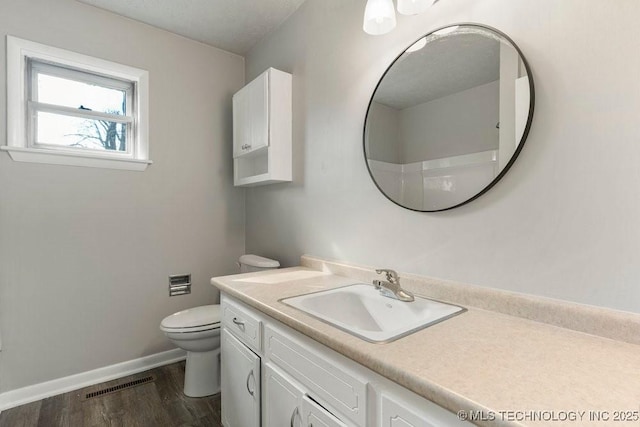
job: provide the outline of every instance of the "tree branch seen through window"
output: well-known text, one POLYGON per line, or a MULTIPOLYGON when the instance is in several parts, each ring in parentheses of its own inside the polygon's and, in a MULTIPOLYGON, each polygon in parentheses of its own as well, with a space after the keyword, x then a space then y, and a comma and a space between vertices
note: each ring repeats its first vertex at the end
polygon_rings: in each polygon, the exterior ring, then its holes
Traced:
MULTIPOLYGON (((112 151, 127 151, 126 140, 126 128, 123 124, 106 120, 85 120, 77 133, 67 135, 80 137, 80 140, 73 144, 72 146, 84 148, 101 148, 112 151)), ((107 113, 112 113, 117 114, 117 112, 107 111, 107 113)))

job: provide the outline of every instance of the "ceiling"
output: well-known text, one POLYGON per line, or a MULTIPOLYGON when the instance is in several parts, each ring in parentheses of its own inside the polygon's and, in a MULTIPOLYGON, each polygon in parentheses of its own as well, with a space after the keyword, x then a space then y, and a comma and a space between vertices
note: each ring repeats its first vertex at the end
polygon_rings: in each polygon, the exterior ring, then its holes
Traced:
POLYGON ((499 80, 500 42, 494 38, 472 33, 457 33, 449 36, 435 38, 419 51, 404 54, 385 75, 375 94, 375 101, 393 108, 400 110, 421 104, 491 82, 499 80))
POLYGON ((95 6, 151 25, 243 56, 263 37, 284 22, 306 0, 77 0, 83 3, 95 6))

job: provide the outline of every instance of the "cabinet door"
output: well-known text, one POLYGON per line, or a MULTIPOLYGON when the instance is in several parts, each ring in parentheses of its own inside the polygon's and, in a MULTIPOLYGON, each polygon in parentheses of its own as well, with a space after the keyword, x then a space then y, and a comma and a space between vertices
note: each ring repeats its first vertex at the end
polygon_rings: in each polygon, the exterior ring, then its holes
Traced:
POLYGON ((324 427, 345 427, 347 426, 332 414, 305 395, 303 398, 302 407, 303 426, 324 427))
POLYGON ((272 362, 285 372, 298 380, 309 394, 351 420, 354 424, 364 426, 366 422, 367 379, 336 360, 337 359, 326 354, 327 347, 313 347, 280 328, 267 325, 265 329, 264 343, 265 355, 272 362))
POLYGON ((382 400, 382 418, 381 427, 437 427, 410 409, 389 398, 388 396, 383 395, 382 400))
POLYGON ((300 407, 303 393, 302 389, 287 378, 269 363, 265 364, 264 386, 265 400, 265 427, 301 426, 302 418, 300 407))
POLYGON ((269 145, 269 109, 268 105, 269 97, 269 71, 267 71, 248 84, 233 96, 233 154, 235 158, 269 145))
POLYGON ((222 422, 225 427, 260 427, 260 358, 243 344, 223 328, 221 335, 221 376, 222 422))
POLYGON ((250 143, 250 134, 251 130, 248 125, 249 115, 249 98, 247 88, 243 88, 233 96, 233 104, 232 108, 233 112, 233 158, 237 157, 241 155, 243 151, 250 143))
POLYGON ((268 106, 269 92, 269 72, 267 71, 247 85, 249 101, 249 114, 250 140, 247 152, 252 151, 269 145, 269 110, 268 106))
POLYGON ((432 403, 415 396, 415 399, 405 399, 383 392, 381 395, 381 420, 378 427, 451 427, 472 426, 468 422, 459 420, 456 415, 432 403))

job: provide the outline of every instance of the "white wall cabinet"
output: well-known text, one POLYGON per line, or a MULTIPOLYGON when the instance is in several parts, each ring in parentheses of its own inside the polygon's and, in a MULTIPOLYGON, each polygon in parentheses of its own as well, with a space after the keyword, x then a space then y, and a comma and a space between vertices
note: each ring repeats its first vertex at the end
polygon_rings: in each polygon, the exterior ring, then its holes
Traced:
POLYGON ((234 186, 253 186, 292 181, 292 78, 291 74, 270 68, 248 84, 233 96, 233 134, 234 186))
POLYGON ((458 419, 454 414, 406 389, 267 316, 223 294, 221 298, 221 307, 229 321, 223 321, 222 344, 222 418, 224 427, 280 427, 284 426, 305 427, 444 427, 472 426, 458 419), (251 371, 256 379, 261 378, 261 384, 252 382, 251 371), (240 322, 252 327, 237 327, 240 322), (243 342, 255 349, 255 355, 243 342), (259 376, 261 363, 263 377, 259 376), (260 408, 260 390, 262 395, 260 408))
POLYGON ((251 82, 233 96, 233 128, 234 132, 233 145, 233 152, 234 158, 236 158, 267 146, 269 142, 268 135, 269 125, 268 127, 269 109, 268 103, 269 93, 269 72, 267 71, 251 82))
POLYGON ((259 357, 237 339, 228 331, 223 328, 221 332, 221 352, 222 422, 225 427, 261 427, 260 412, 261 383, 260 378, 261 361, 259 357))

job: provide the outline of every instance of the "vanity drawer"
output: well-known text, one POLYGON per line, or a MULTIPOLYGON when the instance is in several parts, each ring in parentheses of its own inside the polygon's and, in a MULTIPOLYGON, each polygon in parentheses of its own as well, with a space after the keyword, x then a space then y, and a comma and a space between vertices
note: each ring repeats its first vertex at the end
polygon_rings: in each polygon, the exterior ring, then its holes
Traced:
POLYGON ((262 321, 248 310, 224 297, 221 302, 222 316, 222 322, 232 334, 245 344, 257 352, 261 352, 262 348, 262 321))
POLYGON ((271 361, 289 374, 308 389, 311 396, 322 404, 332 409, 353 421, 357 425, 366 426, 366 391, 368 382, 352 372, 324 352, 312 352, 310 347, 300 345, 295 339, 280 330, 267 325, 265 329, 265 355, 271 361))

